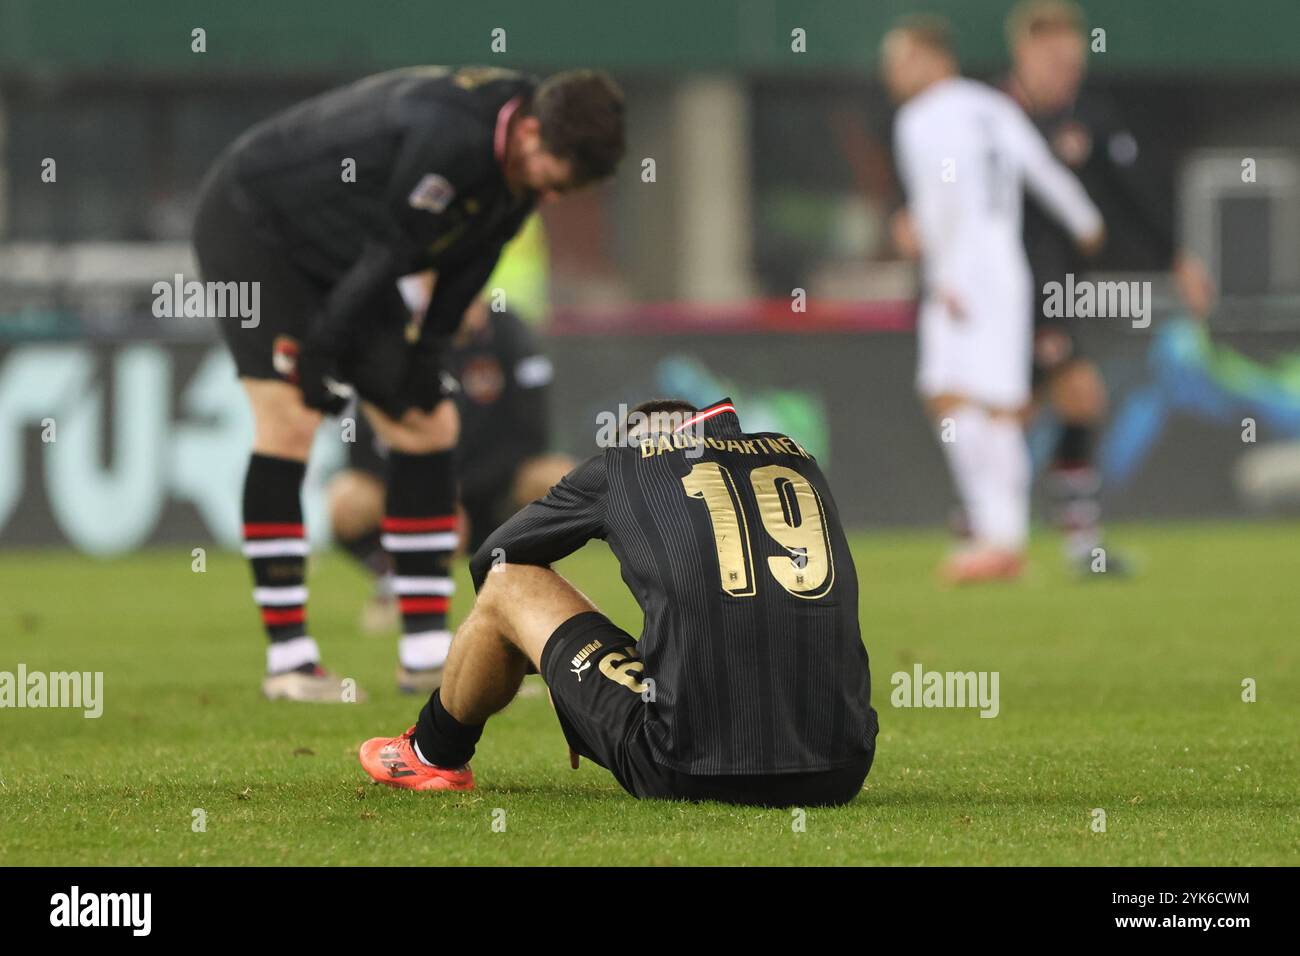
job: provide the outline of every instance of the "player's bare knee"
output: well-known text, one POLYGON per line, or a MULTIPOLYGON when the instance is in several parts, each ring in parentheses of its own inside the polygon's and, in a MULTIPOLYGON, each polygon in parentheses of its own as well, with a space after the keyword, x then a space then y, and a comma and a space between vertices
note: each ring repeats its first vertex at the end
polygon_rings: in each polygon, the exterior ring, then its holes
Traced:
POLYGON ((511 630, 509 625, 510 609, 518 605, 520 598, 512 576, 506 573, 506 565, 501 565, 488 574, 486 579, 476 595, 473 609, 473 613, 491 623, 494 630, 508 637, 511 630))
POLYGON ((1063 367, 1054 377, 1051 389, 1052 404, 1058 415, 1068 423, 1091 423, 1100 419, 1105 413, 1107 400, 1104 384, 1096 367, 1090 362, 1078 361, 1063 367))
POLYGON ((431 414, 416 410, 403 418, 403 439, 406 445, 405 451, 409 454, 430 454, 448 450, 455 447, 458 437, 458 429, 435 413, 431 414))
POLYGON ((254 445, 259 453, 305 461, 310 451, 322 418, 320 414, 302 405, 300 401, 260 401, 253 404, 255 430, 254 445))
POLYGON ((521 611, 550 601, 559 576, 548 568, 519 564, 509 564, 507 555, 504 560, 492 566, 479 590, 476 603, 483 602, 488 609, 508 620, 521 611))
POLYGON ((379 526, 382 516, 384 501, 384 487, 378 479, 366 473, 353 470, 346 470, 336 475, 327 489, 331 526, 335 535, 344 539, 357 538, 379 526))
POLYGON ((518 597, 518 582, 519 575, 511 573, 515 569, 504 562, 492 567, 478 591, 475 603, 476 608, 481 606, 488 609, 496 609, 507 605, 518 597))

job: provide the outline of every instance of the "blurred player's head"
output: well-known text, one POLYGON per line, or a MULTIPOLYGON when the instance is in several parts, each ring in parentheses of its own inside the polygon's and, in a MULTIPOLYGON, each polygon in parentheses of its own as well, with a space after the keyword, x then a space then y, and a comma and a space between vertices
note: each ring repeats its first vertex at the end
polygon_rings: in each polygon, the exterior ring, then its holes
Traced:
POLYGON ((958 69, 947 21, 940 17, 931 15, 919 15, 902 18, 882 38, 881 55, 882 76, 892 98, 898 103, 903 103, 920 93, 935 82, 956 74, 958 69))
POLYGON ((611 176, 625 149, 623 93, 609 76, 599 71, 575 70, 554 74, 540 85, 527 109, 512 123, 506 154, 506 177, 513 191, 535 193, 545 201, 611 176))
POLYGON ((1070 0, 1025 0, 1012 10, 1007 19, 1007 35, 1015 81, 1034 112, 1053 112, 1067 107, 1076 97, 1086 69, 1085 19, 1082 10, 1070 0))
POLYGON ((654 399, 640 403, 628 412, 625 425, 628 438, 634 440, 652 435, 671 433, 681 426, 697 413, 698 409, 691 403, 678 399, 654 399))

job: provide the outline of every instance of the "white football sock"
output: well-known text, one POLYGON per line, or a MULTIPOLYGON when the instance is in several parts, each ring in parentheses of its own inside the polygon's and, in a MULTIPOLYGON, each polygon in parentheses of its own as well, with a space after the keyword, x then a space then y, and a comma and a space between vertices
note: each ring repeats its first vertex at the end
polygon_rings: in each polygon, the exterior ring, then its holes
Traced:
POLYGON ((958 494, 966 511, 972 534, 977 540, 981 537, 983 515, 985 510, 982 501, 985 494, 983 476, 986 471, 985 456, 987 445, 986 434, 988 415, 983 409, 973 405, 962 405, 940 418, 938 433, 958 494))
POLYGON ((402 635, 399 641, 399 661, 402 667, 412 670, 424 670, 443 666, 447 658, 452 639, 452 633, 447 630, 435 630, 402 635))
POLYGON ((276 675, 294 670, 306 664, 318 663, 320 659, 320 651, 314 639, 309 636, 300 636, 284 641, 270 643, 267 648, 267 675, 276 675))
POLYGON ((1026 547, 1029 527, 1031 464, 1028 447, 1020 424, 1013 416, 988 416, 984 428, 985 451, 984 456, 984 479, 987 483, 984 498, 985 511, 982 537, 986 543, 998 548, 1019 552, 1026 547))
POLYGON ((975 545, 1020 552, 1025 546, 1028 535, 1030 471, 1031 466, 1028 448, 1019 423, 1011 416, 993 416, 979 406, 963 405, 949 413, 940 424, 939 435, 959 494, 966 509, 975 545))

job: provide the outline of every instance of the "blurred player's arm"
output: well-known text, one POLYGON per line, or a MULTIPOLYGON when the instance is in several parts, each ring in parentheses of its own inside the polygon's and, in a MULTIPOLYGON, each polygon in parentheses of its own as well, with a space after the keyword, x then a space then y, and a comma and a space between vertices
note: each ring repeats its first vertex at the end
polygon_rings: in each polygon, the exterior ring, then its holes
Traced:
POLYGON ((1132 225, 1158 260, 1167 263, 1179 298, 1195 316, 1204 317, 1212 308, 1218 293, 1203 259, 1188 250, 1176 247, 1172 225, 1167 216, 1157 209, 1152 199, 1158 193, 1156 172, 1145 162, 1137 138, 1131 131, 1113 122, 1103 109, 1103 116, 1094 122, 1094 137, 1105 144, 1094 166, 1096 174, 1105 178, 1109 187, 1108 194, 1115 196, 1125 209, 1116 218, 1132 225))
POLYGON ((305 404, 329 413, 339 413, 347 403, 348 395, 331 385, 339 380, 338 362, 352 338, 354 319, 364 313, 365 305, 385 286, 397 278, 397 261, 390 247, 368 240, 360 257, 331 291, 322 310, 313 321, 298 358, 298 377, 305 404))
POLYGON ((1013 131, 1012 141, 1017 151, 1027 187, 1047 212, 1054 217, 1073 238, 1084 255, 1094 255, 1101 249, 1105 239, 1104 223, 1101 214, 1079 181, 1069 169, 1056 158, 1040 134, 1020 109, 1008 102, 1007 115, 1013 131))
POLYGON ((606 537, 605 510, 607 488, 604 453, 588 458, 557 483, 545 497, 523 508, 491 535, 471 560, 470 568, 475 590, 480 589, 494 565, 502 563, 546 567, 576 551, 591 539, 606 537))
POLYGON ((328 411, 339 411, 346 400, 328 387, 327 379, 338 379, 338 363, 367 317, 367 307, 381 289, 404 275, 429 266, 429 246, 458 225, 444 214, 459 191, 474 185, 483 131, 478 122, 449 111, 435 122, 426 117, 421 127, 409 129, 399 151, 385 191, 389 215, 366 240, 359 258, 333 287, 320 313, 314 318, 299 360, 300 382, 306 404, 328 411))
MULTIPOLYGON (((424 130, 413 133, 402 163, 393 181, 392 201, 400 207, 398 215, 409 219, 408 232, 419 237, 424 256, 448 242, 450 230, 463 228, 463 222, 448 223, 440 208, 450 204, 461 190, 473 189, 483 131, 475 121, 459 116, 452 140, 459 145, 459 152, 451 154, 441 135, 431 141, 424 130), (447 175, 429 171, 446 169, 447 175)), ((492 241, 470 253, 469 258, 440 265, 418 325, 419 335, 412 347, 400 391, 416 407, 429 410, 441 400, 440 371, 452 336, 495 267, 505 241, 492 241)))
POLYGON ((905 259, 912 260, 919 260, 921 253, 919 240, 916 234, 916 227, 908 207, 904 205, 896 209, 890 217, 889 226, 892 244, 898 255, 905 259))
POLYGON ((481 291, 494 270, 504 247, 505 242, 494 242, 462 265, 439 271, 421 329, 421 340, 443 344, 453 335, 461 323, 464 314, 481 291))

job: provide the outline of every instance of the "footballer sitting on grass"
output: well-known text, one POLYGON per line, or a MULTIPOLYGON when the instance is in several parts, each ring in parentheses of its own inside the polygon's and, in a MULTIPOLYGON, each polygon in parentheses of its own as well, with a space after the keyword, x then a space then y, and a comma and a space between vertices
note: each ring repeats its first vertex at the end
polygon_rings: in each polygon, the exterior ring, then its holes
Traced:
POLYGON ((492 271, 503 248, 539 203, 612 175, 624 149, 623 96, 608 77, 591 71, 562 72, 541 83, 507 69, 419 67, 379 74, 307 101, 252 127, 220 156, 204 181, 194 228, 197 259, 207 282, 260 282, 261 317, 252 327, 224 321, 220 326, 252 409, 255 435, 243 496, 245 551, 253 569, 254 593, 270 643, 263 692, 270 698, 336 702, 345 699, 343 683, 323 669, 306 621, 305 555, 300 493, 307 460, 322 414, 338 415, 354 394, 375 432, 389 448, 383 544, 392 556, 404 631, 398 648, 402 684, 436 688, 450 641, 446 626, 451 579, 448 567, 456 542, 454 451, 460 426, 441 374, 447 342, 492 271), (431 268, 439 274, 422 321, 412 322, 396 284, 397 278, 431 268))
POLYGON ((745 434, 729 399, 701 410, 680 401, 648 402, 634 409, 627 440, 590 458, 492 534, 470 562, 477 601, 454 637, 443 680, 411 728, 398 737, 369 739, 359 748, 362 767, 378 782, 415 790, 468 791, 475 787, 469 763, 488 718, 510 704, 526 674, 536 671, 544 678, 572 753, 600 763, 635 797, 704 800, 767 806, 847 804, 860 791, 874 757, 878 715, 871 706, 868 657, 859 632, 857 576, 829 487, 816 461, 790 438, 772 433, 745 434), (617 626, 548 565, 597 538, 606 540, 645 616, 640 641, 617 626))

